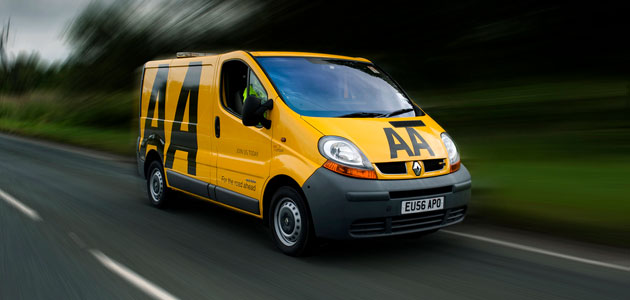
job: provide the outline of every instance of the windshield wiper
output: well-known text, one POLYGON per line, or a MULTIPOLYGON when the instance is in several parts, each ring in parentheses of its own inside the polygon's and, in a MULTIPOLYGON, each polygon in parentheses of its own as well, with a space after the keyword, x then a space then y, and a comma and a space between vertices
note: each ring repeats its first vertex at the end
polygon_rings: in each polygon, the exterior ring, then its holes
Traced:
POLYGON ((381 113, 371 112, 354 112, 356 113, 351 113, 338 116, 338 117, 342 118, 363 117, 361 118, 376 117, 384 117, 385 115, 381 113))
POLYGON ((383 117, 387 118, 393 116, 409 112, 414 111, 414 109, 412 108, 404 108, 406 109, 402 109, 394 111, 384 115, 383 117))

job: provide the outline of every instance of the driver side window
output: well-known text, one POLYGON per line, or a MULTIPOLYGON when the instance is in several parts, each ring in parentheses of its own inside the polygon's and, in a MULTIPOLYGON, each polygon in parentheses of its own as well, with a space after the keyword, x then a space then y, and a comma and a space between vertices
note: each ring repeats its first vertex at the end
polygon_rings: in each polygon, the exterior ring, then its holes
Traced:
POLYGON ((267 99, 267 94, 263 87, 261 83, 252 70, 250 68, 249 73, 249 84, 244 94, 244 99, 246 99, 246 96, 249 95, 255 96, 260 99, 262 100, 262 102, 266 101, 267 99))
POLYGON ((229 111, 240 118, 242 115, 243 101, 250 95, 260 98, 263 102, 267 100, 267 94, 261 83, 254 73, 246 64, 241 61, 235 60, 224 63, 221 76, 222 101, 222 105, 229 111))

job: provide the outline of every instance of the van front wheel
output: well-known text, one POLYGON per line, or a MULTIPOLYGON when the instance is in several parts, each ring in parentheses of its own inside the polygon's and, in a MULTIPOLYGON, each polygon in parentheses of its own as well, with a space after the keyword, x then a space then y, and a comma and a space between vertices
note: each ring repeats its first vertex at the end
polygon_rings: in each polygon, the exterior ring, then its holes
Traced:
POLYGON ((295 256, 301 256, 307 254, 315 240, 314 233, 308 209, 302 196, 293 187, 282 187, 277 190, 272 199, 271 212, 271 235, 277 246, 281 251, 288 255, 295 256))
POLYGON ((148 171, 147 184, 148 196, 150 201, 153 206, 160 208, 165 208, 168 202, 170 191, 166 185, 166 181, 162 165, 159 161, 153 161, 149 166, 148 171))

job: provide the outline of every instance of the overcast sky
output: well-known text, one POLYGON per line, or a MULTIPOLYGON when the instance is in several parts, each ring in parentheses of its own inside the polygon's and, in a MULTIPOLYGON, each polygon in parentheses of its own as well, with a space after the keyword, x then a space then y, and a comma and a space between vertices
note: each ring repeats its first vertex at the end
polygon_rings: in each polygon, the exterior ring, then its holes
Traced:
POLYGON ((70 49, 64 40, 63 35, 65 29, 71 21, 91 0, 0 0, 0 27, 5 26, 9 16, 11 19, 11 29, 9 34, 8 49, 10 55, 16 55, 21 51, 25 51, 29 52, 36 51, 40 53, 41 57, 48 61, 61 60, 65 58, 69 53, 70 49))

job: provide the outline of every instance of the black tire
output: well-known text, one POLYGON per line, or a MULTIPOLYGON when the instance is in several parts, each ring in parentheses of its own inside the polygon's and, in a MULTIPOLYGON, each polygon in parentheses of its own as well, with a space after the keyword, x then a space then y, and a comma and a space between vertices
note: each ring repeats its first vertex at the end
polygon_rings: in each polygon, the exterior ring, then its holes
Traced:
POLYGON ((278 189, 273 196, 269 211, 270 229, 270 233, 277 247, 284 253, 291 256, 303 256, 308 255, 316 242, 311 217, 305 200, 300 193, 290 186, 285 186, 278 189))
POLYGON ((148 168, 147 177, 147 191, 149 200, 152 205, 158 208, 166 208, 170 199, 171 193, 170 189, 166 185, 166 180, 164 172, 162 165, 159 161, 152 161, 148 168))

